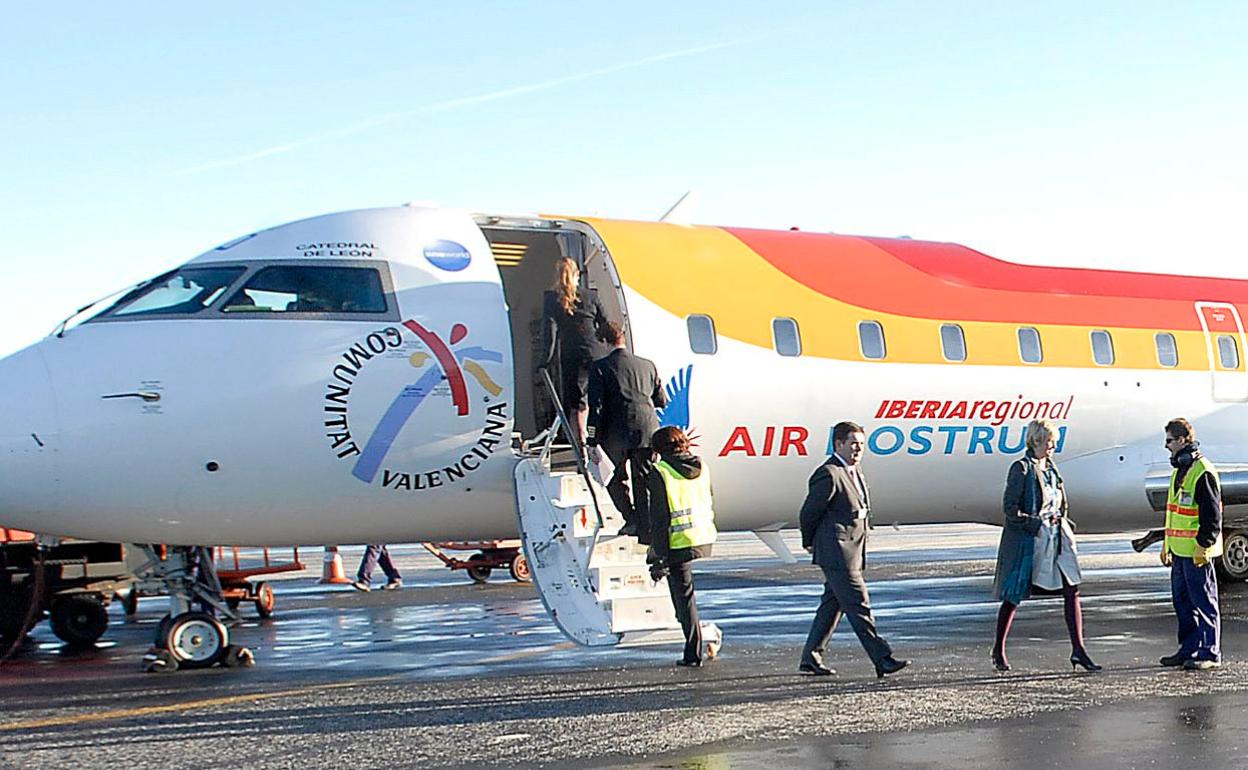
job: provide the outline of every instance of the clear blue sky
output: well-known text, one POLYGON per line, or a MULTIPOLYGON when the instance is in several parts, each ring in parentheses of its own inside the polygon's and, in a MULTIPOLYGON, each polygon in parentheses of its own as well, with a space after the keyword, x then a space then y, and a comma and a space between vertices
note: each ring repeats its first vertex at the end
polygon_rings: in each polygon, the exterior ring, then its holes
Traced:
POLYGON ((80 304, 162 271, 239 234, 304 216, 417 200, 483 211, 545 211, 654 219, 689 188, 700 191, 699 222, 952 240, 1019 261, 1248 275, 1239 224, 1248 209, 1248 45, 1248 2, 668 2, 656 3, 361 2, 65 3, 8 5, 0 40, 0 226, 1 231, 0 356, 34 341, 80 304))

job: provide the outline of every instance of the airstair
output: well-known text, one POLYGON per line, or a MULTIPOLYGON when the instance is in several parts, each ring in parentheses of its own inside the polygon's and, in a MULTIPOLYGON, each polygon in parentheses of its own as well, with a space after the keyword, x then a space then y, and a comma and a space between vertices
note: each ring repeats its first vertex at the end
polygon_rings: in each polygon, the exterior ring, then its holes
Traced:
MULTIPOLYGON (((568 447, 576 466, 552 468, 555 437, 566 420, 556 397, 557 423, 536 440, 545 439, 539 450, 529 450, 516 467, 515 478, 521 539, 536 589, 554 622, 570 639, 585 646, 629 646, 659 644, 683 644, 684 638, 673 609, 666 580, 651 581, 646 557, 648 548, 632 537, 616 535, 625 520, 612 504, 604 486, 588 472, 586 462, 575 446, 568 447)), ((707 657, 715 657, 722 643, 722 634, 714 623, 702 622, 707 657)))

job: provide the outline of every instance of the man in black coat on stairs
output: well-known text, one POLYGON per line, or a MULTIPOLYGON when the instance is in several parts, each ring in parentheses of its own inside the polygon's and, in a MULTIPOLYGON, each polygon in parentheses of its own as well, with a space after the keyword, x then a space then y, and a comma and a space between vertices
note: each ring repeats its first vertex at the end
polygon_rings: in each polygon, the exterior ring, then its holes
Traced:
POLYGON ((613 503, 626 521, 620 534, 636 536, 644 543, 649 543, 650 526, 645 520, 649 508, 645 479, 652 465, 651 437, 659 428, 656 408, 666 406, 667 402, 654 362, 631 354, 625 347, 625 333, 619 324, 611 322, 598 326, 597 337, 613 349, 608 355, 594 362, 590 370, 588 388, 589 413, 587 443, 592 447, 602 447, 614 466, 614 472, 606 486, 613 503), (628 493, 631 472, 632 496, 628 493))

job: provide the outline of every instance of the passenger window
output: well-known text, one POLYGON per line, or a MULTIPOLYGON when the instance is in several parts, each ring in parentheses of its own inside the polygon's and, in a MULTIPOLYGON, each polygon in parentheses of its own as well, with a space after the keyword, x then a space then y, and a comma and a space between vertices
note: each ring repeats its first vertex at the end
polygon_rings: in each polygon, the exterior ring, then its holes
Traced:
POLYGON ((956 324, 943 324, 940 329, 940 334, 943 354, 946 360, 953 362, 965 361, 967 356, 964 334, 962 328, 956 324))
POLYGON ((244 267, 206 267, 202 268, 186 268, 158 278, 120 298, 114 306, 100 315, 120 317, 161 314, 189 314, 197 312, 212 304, 244 271, 244 267))
POLYGON ((1041 363, 1043 359, 1043 354, 1039 331, 1032 327, 1024 327, 1017 330, 1020 359, 1025 363, 1036 364, 1041 363))
POLYGON ((800 332, 796 320, 789 318, 775 318, 772 323, 773 341, 776 352, 783 356, 800 356, 801 350, 800 332))
POLYGON ((238 292, 233 295, 222 309, 228 313, 385 313, 387 308, 385 295, 378 270, 373 268, 345 267, 324 267, 297 265, 284 265, 263 268, 255 273, 238 292))
POLYGON ((691 351, 699 354, 715 354, 717 350, 717 339, 713 319, 706 315, 692 315, 687 317, 687 329, 691 351))
POLYGON ((1233 336, 1227 335, 1219 335, 1217 339, 1220 362, 1223 369, 1236 370, 1239 368, 1239 355, 1237 342, 1233 336))
POLYGON ((875 321, 861 321, 858 328, 861 352, 864 358, 875 360, 883 359, 886 354, 885 338, 881 324, 875 321))
POLYGON ((1104 330, 1095 330, 1091 332, 1091 341, 1093 357, 1096 364, 1104 366, 1108 366, 1114 364, 1114 351, 1111 337, 1109 332, 1104 330))
POLYGON ((1171 368, 1178 366, 1178 357, 1176 341, 1172 333, 1156 333, 1155 338, 1158 362, 1162 366, 1171 368))

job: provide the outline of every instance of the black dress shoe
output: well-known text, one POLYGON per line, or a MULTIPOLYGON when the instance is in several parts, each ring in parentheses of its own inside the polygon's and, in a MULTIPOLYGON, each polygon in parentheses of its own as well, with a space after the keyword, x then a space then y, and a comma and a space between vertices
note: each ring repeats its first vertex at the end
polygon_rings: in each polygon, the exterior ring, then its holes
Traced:
POLYGON ((682 659, 677 661, 677 666, 691 668, 699 668, 703 666, 703 660, 688 660, 682 659))
POLYGON ((836 674, 835 670, 820 663, 809 661, 804 661, 799 664, 798 669, 800 673, 816 676, 831 676, 836 674))
POLYGON ((1185 656, 1177 653, 1172 655, 1162 657, 1159 661, 1160 665, 1167 667, 1178 667, 1183 665, 1186 661, 1191 659, 1190 656, 1185 656))
POLYGON ((875 667, 877 678, 883 678, 885 675, 897 673, 909 665, 910 661, 906 660, 898 660, 890 655, 883 658, 879 661, 875 663, 875 667))

